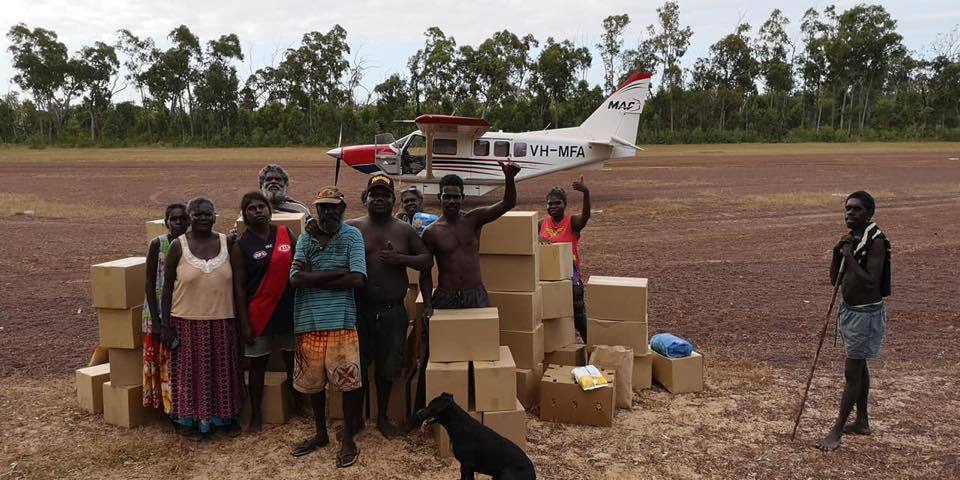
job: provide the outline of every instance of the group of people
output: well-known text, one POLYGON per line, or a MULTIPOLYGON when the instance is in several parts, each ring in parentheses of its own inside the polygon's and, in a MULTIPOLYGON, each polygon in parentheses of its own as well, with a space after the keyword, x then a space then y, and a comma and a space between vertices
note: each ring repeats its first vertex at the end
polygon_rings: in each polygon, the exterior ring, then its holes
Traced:
MULTIPOLYGON (((511 162, 499 164, 505 177, 504 198, 492 205, 463 211, 464 187, 462 178, 449 174, 439 181, 440 216, 423 212, 423 193, 413 187, 400 192, 401 212, 394 214, 398 194, 392 177, 380 174, 371 175, 361 196, 367 215, 345 221, 346 197, 336 185, 322 188, 315 196, 312 209, 288 196, 289 176, 278 164, 267 165, 259 173, 259 190, 246 193, 239 204, 245 231, 224 233, 215 232, 216 210, 212 201, 203 197, 168 206, 164 219, 168 232, 150 242, 143 323, 144 341, 144 406, 163 409, 180 432, 202 436, 218 430, 239 432, 244 382, 242 357, 247 357, 250 412, 248 431, 260 431, 262 422, 261 408, 268 357, 275 348, 281 350, 297 412, 305 415, 311 409, 316 431, 292 449, 293 456, 303 456, 330 443, 325 416, 328 391, 342 394, 343 420, 337 466, 353 466, 360 452, 354 437, 363 427, 363 397, 375 384, 377 429, 388 439, 405 433, 405 428, 387 419, 392 383, 418 370, 422 376, 428 361, 428 320, 434 309, 491 307, 481 276, 479 249, 481 228, 515 207, 517 198, 515 178, 520 168, 511 162), (434 294, 424 296, 424 315, 413 323, 413 351, 408 353, 408 317, 403 303, 409 287, 408 267, 420 272, 420 290, 434 294), (271 222, 273 212, 300 212, 306 216, 305 231, 299 234, 271 222), (436 262, 439 271, 435 290, 431 270, 436 262)), ((576 327, 583 339, 587 337, 578 239, 590 216, 590 192, 580 178, 572 188, 583 193, 583 213, 571 216, 566 214, 567 193, 556 187, 547 196, 547 217, 539 225, 542 242, 573 242, 575 258, 574 295, 577 311, 576 327)), ((419 409, 426 403, 424 383, 420 381, 415 403, 419 409)))

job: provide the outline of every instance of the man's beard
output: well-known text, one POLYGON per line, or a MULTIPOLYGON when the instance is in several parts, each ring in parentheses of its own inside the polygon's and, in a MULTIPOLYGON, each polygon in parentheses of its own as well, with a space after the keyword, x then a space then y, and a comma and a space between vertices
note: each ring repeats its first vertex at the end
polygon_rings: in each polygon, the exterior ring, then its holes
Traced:
POLYGON ((325 234, 332 234, 336 233, 339 229, 341 224, 341 220, 339 217, 335 219, 328 218, 319 219, 318 223, 320 231, 325 234))
POLYGON ((287 187, 282 187, 278 190, 270 190, 265 187, 261 191, 271 204, 277 204, 281 203, 286 200, 287 187))

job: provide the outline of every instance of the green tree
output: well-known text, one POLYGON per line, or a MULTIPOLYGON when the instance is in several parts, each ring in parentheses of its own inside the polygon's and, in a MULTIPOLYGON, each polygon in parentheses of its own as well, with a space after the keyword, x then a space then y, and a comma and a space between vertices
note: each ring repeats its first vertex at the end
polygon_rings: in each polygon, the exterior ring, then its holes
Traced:
POLYGON ((659 29, 653 25, 647 26, 647 38, 641 42, 635 53, 631 55, 635 63, 647 63, 652 67, 660 67, 657 71, 661 76, 660 87, 666 90, 669 106, 669 120, 670 130, 674 131, 674 96, 682 88, 683 78, 683 72, 680 62, 688 49, 693 32, 689 26, 681 27, 679 15, 679 3, 668 1, 661 7, 657 9, 659 22, 659 29))
POLYGON ((612 93, 618 86, 618 79, 622 75, 623 51, 623 32, 630 21, 628 13, 620 15, 612 15, 605 18, 602 23, 603 29, 601 40, 596 46, 600 53, 604 68, 604 91, 608 94, 612 93))
POLYGON ((114 47, 101 42, 97 42, 91 47, 84 47, 78 54, 76 73, 79 85, 86 93, 84 100, 88 113, 90 125, 90 142, 95 142, 98 137, 98 131, 102 137, 102 120, 105 112, 110 108, 113 96, 116 90, 117 74, 119 67, 119 62, 114 47))

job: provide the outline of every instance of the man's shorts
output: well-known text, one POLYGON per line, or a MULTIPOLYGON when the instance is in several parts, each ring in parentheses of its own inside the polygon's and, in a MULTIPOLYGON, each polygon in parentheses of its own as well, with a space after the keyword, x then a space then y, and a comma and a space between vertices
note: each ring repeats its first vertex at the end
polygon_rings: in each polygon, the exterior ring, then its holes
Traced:
POLYGON ((295 339, 293 333, 272 335, 256 337, 253 344, 244 344, 244 356, 250 358, 262 357, 270 355, 273 345, 277 345, 281 351, 294 351, 295 347, 295 339))
POLYGON ((358 335, 355 329, 334 330, 311 332, 296 335, 297 348, 294 365, 294 387, 297 391, 308 394, 323 392, 328 383, 332 390, 342 392, 352 391, 361 388, 360 353, 358 335))
POLYGON ((360 341, 360 355, 362 368, 367 369, 371 362, 374 364, 377 376, 389 380, 395 380, 401 377, 405 366, 406 342, 409 321, 402 301, 391 304, 367 304, 359 303, 357 311, 357 330, 360 341))
POLYGON ((475 308, 483 308, 491 306, 489 298, 485 288, 482 286, 474 289, 456 290, 452 290, 441 288, 436 288, 433 293, 431 304, 434 309, 452 309, 475 308))
POLYGON ((861 306, 850 306, 841 302, 838 312, 838 329, 843 340, 846 351, 846 357, 850 359, 869 359, 874 358, 879 354, 885 331, 886 317, 884 305, 881 301, 880 303, 861 306))

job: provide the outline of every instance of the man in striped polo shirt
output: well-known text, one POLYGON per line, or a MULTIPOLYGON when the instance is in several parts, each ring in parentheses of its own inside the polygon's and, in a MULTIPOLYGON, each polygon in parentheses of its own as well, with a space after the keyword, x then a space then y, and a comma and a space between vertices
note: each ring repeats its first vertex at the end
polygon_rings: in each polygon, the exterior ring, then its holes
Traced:
POLYGON ((366 279, 365 245, 361 232, 356 228, 341 222, 346 206, 343 195, 336 186, 322 188, 314 201, 317 214, 318 232, 301 235, 298 240, 290 273, 290 283, 296 290, 294 309, 294 326, 297 343, 294 372, 294 389, 310 396, 314 414, 316 434, 296 446, 292 454, 300 457, 329 444, 325 421, 325 387, 342 393, 344 425, 341 444, 336 463, 338 467, 348 467, 356 462, 359 452, 353 437, 362 425, 362 401, 359 340, 356 328, 356 310, 354 290, 362 288, 366 279))

